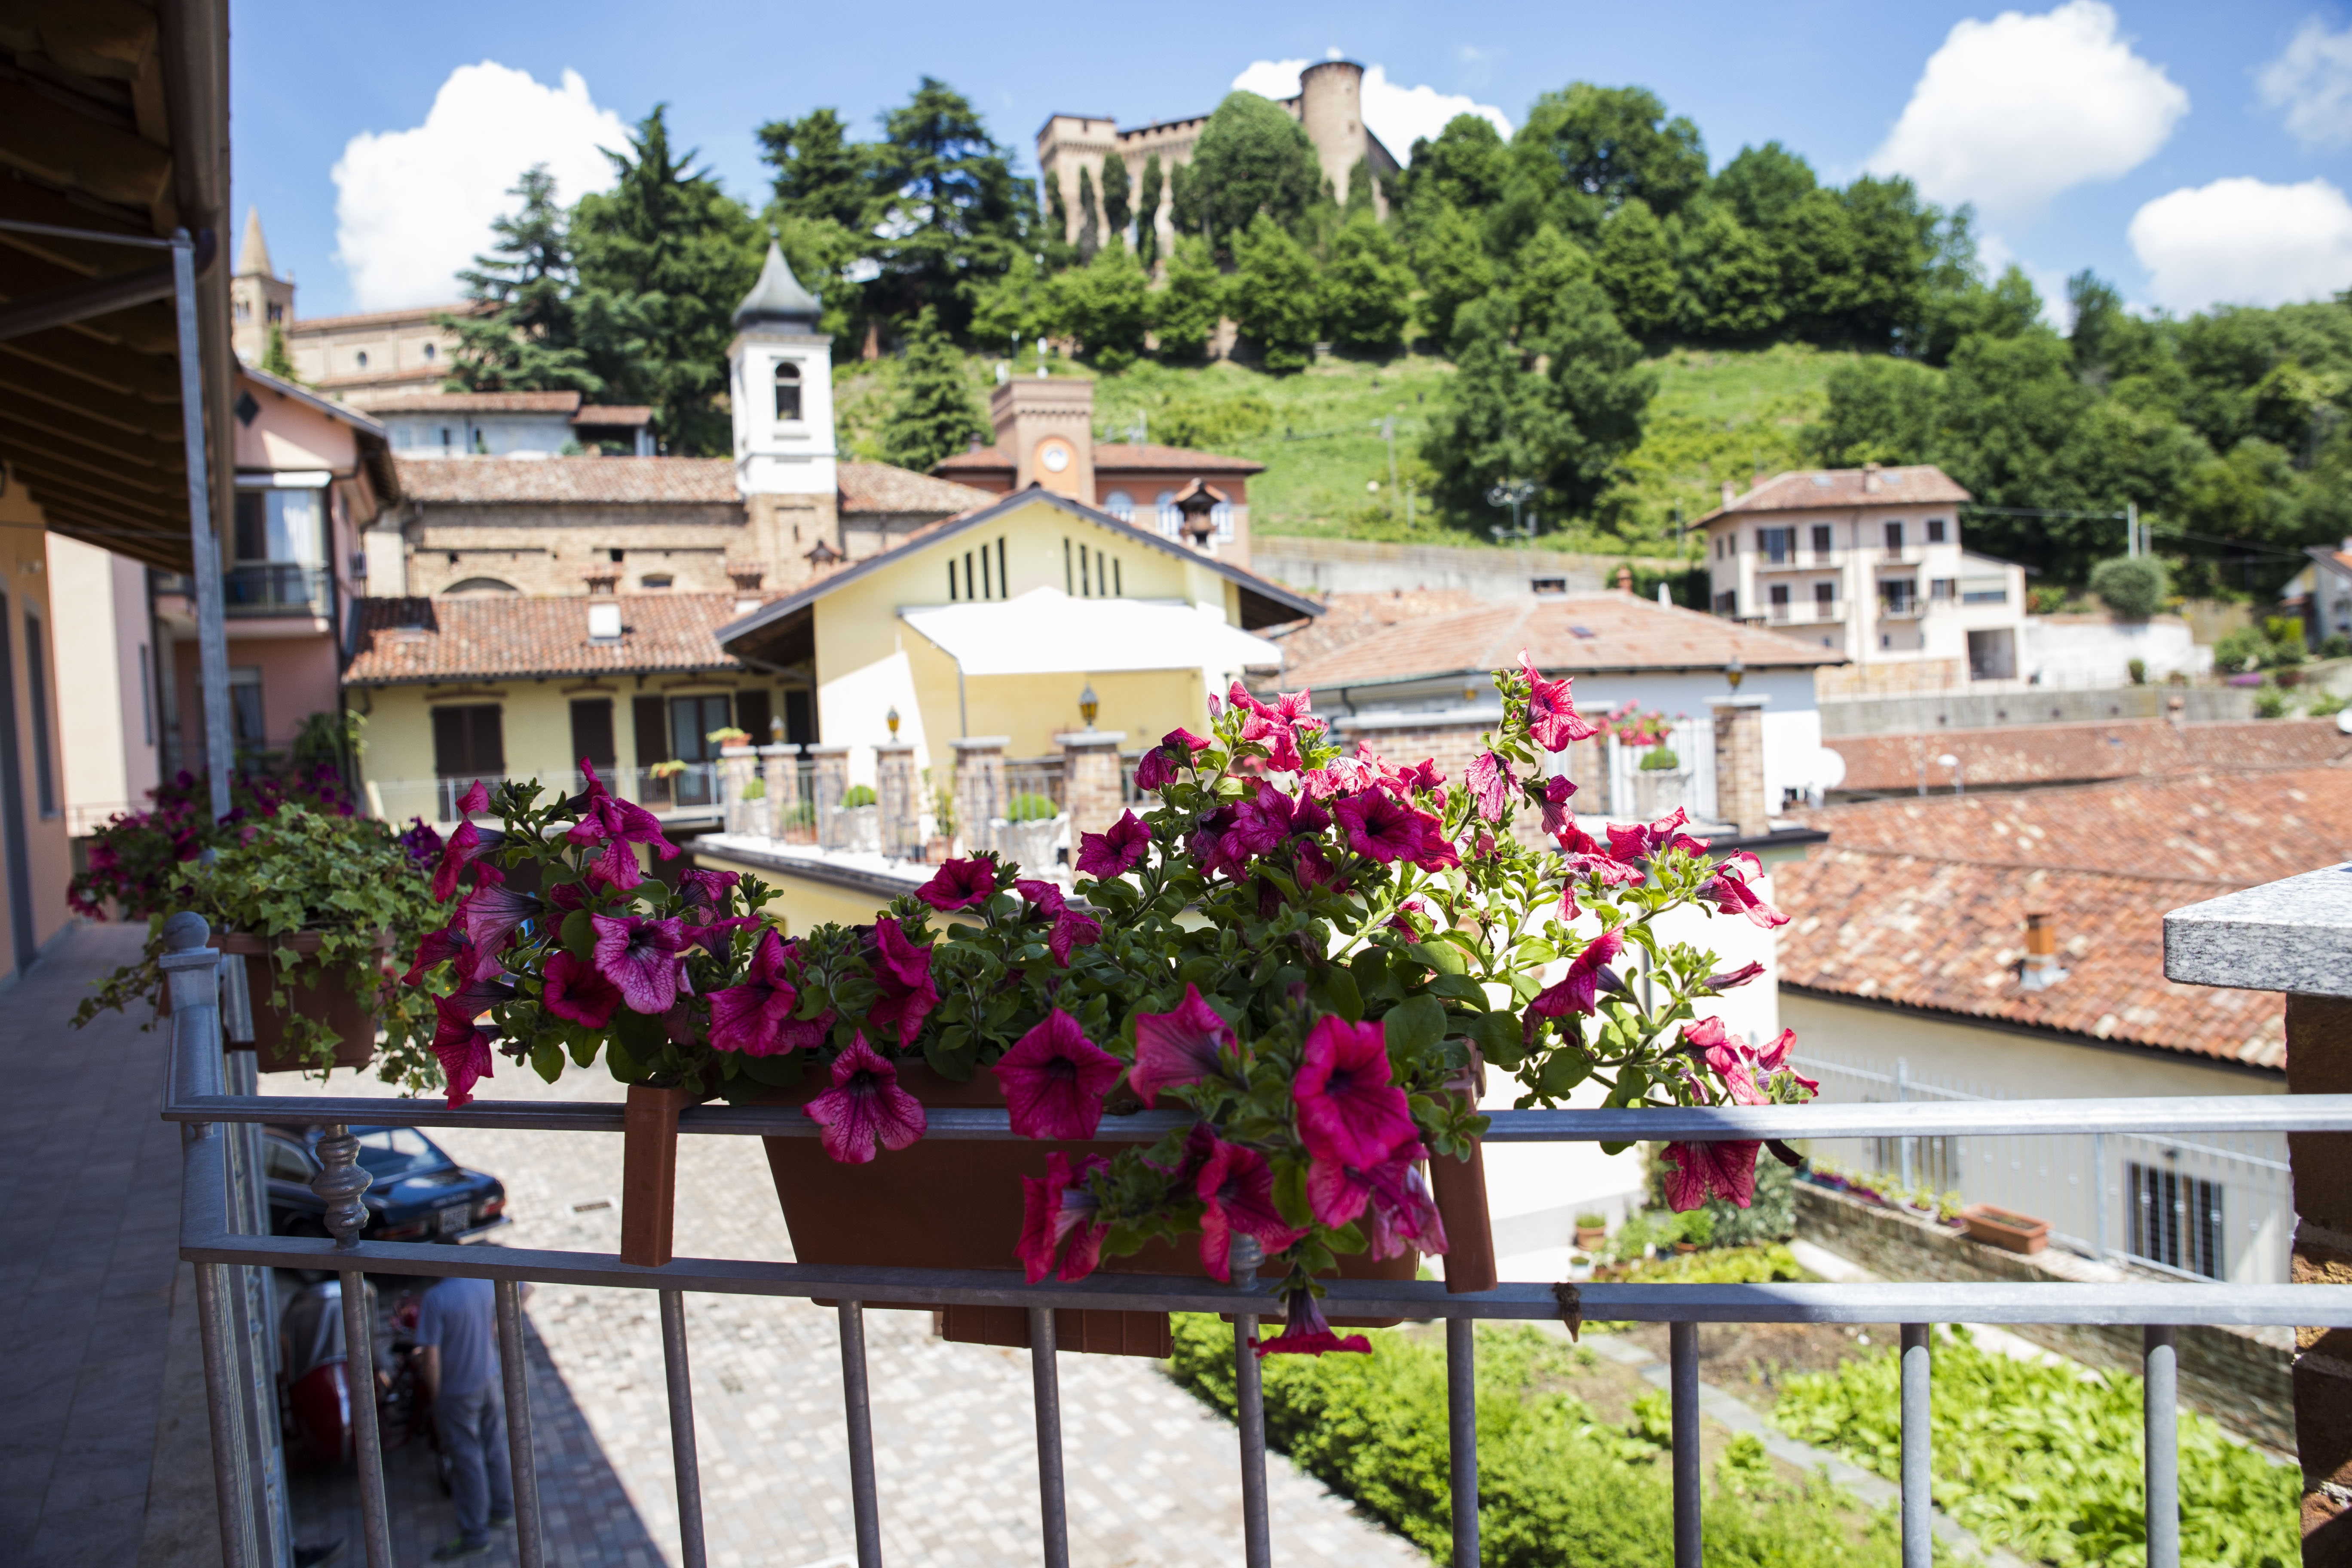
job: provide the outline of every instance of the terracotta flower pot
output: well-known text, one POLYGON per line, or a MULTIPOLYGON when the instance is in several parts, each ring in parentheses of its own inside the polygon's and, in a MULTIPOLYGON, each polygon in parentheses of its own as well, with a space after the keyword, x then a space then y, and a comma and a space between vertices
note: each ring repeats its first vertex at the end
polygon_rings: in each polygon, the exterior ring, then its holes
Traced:
POLYGON ((625 1105, 620 1258, 626 1265, 662 1268, 672 1259, 676 1186, 677 1127, 680 1112, 709 1097, 699 1086, 659 1087, 634 1083, 628 1087, 625 1105))
POLYGON ((1578 1248, 1590 1252, 1597 1250, 1606 1244, 1608 1232, 1605 1226, 1578 1226, 1575 1231, 1575 1244, 1578 1248))
MULTIPOLYGON (((926 1139, 858 1166, 834 1162, 814 1136, 763 1139, 797 1261, 824 1265, 998 1269, 1014 1267, 1024 1212, 1021 1175, 1045 1176, 1048 1152, 1115 1156, 1127 1144, 926 1139)), ((1056 1343, 1063 1350, 1167 1358, 1174 1350, 1167 1313, 1072 1309, 1055 1312, 1056 1343)), ((966 1084, 947 1080, 919 1061, 894 1060, 900 1086, 929 1108, 1002 1108, 996 1079, 984 1068, 966 1084)), ((935 1313, 941 1337, 962 1342, 1027 1346, 1027 1313, 1020 1308, 950 1307, 935 1313)), ((1102 1259, 1102 1272, 1202 1276, 1198 1248, 1188 1240, 1152 1242, 1130 1256, 1102 1259)), ((1417 1276, 1419 1254, 1379 1260, 1359 1254, 1340 1258, 1341 1278, 1409 1281, 1417 1276)), ((803 1104, 830 1086, 828 1076, 814 1067, 801 1085, 762 1097, 773 1103, 803 1104)), ((1399 1321, 1333 1319, 1335 1326, 1383 1327, 1399 1321)), ((1436 1194, 1451 1237, 1455 1221, 1441 1182, 1436 1194)), ((1483 1222, 1483 1186, 1476 1203, 1483 1222)))
MULTIPOLYGON (((240 932, 215 932, 208 944, 245 963, 254 1037, 251 1047, 230 1041, 227 1049, 257 1051, 257 1069, 262 1073, 317 1070, 316 1065, 287 1040, 289 1015, 269 1006, 268 999, 278 985, 278 963, 272 952, 278 946, 290 947, 298 955, 316 955, 323 943, 323 934, 306 931, 278 939, 240 932)), ((313 957, 300 957, 285 976, 292 1001, 291 1012, 325 1022, 340 1037, 331 1066, 355 1068, 366 1066, 373 1056, 378 1029, 370 996, 354 994, 340 969, 322 969, 313 957)), ((379 952, 390 952, 389 932, 379 939, 379 952)))
POLYGON ((2050 1226, 2047 1221, 1979 1204, 1968 1205, 1960 1212, 1966 1232, 1971 1239, 2020 1254, 2033 1254, 2046 1248, 2050 1226))

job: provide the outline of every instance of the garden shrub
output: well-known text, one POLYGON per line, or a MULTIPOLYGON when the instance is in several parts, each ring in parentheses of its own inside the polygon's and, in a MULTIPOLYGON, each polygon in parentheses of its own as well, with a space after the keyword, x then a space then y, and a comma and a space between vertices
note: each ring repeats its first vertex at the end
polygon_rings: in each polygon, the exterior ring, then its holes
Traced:
POLYGON ((2161 609, 2168 588, 2166 574, 2160 563, 2151 557, 2125 557, 2102 562, 2091 574, 2090 588, 2118 616, 2129 620, 2146 620, 2161 609))
MULTIPOLYGON (((1975 1346, 1965 1331, 1937 1331, 1931 1403, 1935 1501, 1980 1540, 2061 1567, 2144 1563, 2142 1379, 2132 1374, 2013 1360, 1975 1346)), ((2179 1415, 2182 1561, 2231 1568, 2284 1568, 2298 1561, 2300 1482, 2297 1474, 2227 1438, 2212 1420, 2185 1409, 2179 1415)), ((1900 1476, 1899 1360, 1884 1355, 1788 1380, 1771 1418, 1782 1430, 1893 1479, 1900 1476)))
POLYGON ((1024 792, 1014 795, 1008 804, 1005 820, 1013 822, 1049 821, 1059 815, 1059 809, 1050 796, 1039 793, 1024 792))
POLYGON ((876 805, 878 798, 875 790, 872 786, 860 784, 848 786, 842 797, 841 809, 855 809, 876 805))

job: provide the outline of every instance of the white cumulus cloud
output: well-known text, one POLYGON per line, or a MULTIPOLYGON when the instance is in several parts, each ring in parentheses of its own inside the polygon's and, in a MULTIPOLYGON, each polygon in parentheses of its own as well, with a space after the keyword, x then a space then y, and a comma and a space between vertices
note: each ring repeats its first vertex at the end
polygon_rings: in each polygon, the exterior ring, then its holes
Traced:
POLYGON ((461 294, 454 275, 490 245, 490 221, 516 205, 508 193, 525 169, 548 163, 562 203, 611 185, 613 174, 598 147, 623 148, 626 128, 616 113, 595 106, 580 74, 566 69, 558 87, 541 84, 527 73, 488 61, 455 68, 440 88, 422 126, 354 136, 331 173, 337 188, 338 260, 350 277, 354 304, 365 310, 452 301, 461 294))
POLYGON ((2324 298, 2352 286, 2352 205, 2339 188, 2322 178, 2287 186, 2239 176, 2172 192, 2141 206, 2128 226, 2127 236, 2135 255, 2150 274, 2150 294, 2155 303, 2183 312, 2221 303, 2263 306, 2324 298))
POLYGON ((2031 221, 2055 195, 2082 183, 2117 178, 2154 155, 2189 107, 2187 92, 2117 36, 2116 13, 2101 0, 2069 0, 2043 16, 2005 11, 1990 21, 1962 20, 1929 58, 1901 118, 1869 163, 1872 172, 1908 174, 1928 199, 1948 205, 1972 202, 1990 221, 2031 221))
POLYGON ((2283 111, 2287 130, 2308 145, 2323 145, 2352 142, 2352 27, 2331 35, 2318 17, 2306 20, 2280 57, 2263 68, 2256 82, 2266 105, 2283 111))
MULTIPOLYGON (((1409 158, 1412 142, 1418 138, 1435 139, 1452 119, 1465 113, 1486 119, 1507 138, 1513 132, 1510 121, 1496 106, 1478 103, 1467 95, 1442 93, 1428 85, 1406 86, 1391 81, 1382 65, 1369 66, 1362 83, 1362 115, 1370 129, 1400 162, 1409 158)), ((1255 61, 1234 79, 1231 87, 1280 100, 1298 94, 1300 73, 1314 61, 1294 59, 1255 61)))

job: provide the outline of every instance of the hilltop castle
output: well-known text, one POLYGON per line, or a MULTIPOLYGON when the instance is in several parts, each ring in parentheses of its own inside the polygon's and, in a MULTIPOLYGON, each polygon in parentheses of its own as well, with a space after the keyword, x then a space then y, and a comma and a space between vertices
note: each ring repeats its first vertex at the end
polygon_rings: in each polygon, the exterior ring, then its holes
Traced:
MULTIPOLYGON (((1126 163, 1131 184, 1139 183, 1149 157, 1157 153, 1164 174, 1190 161, 1209 116, 1200 115, 1119 132, 1113 118, 1059 114, 1050 117, 1035 137, 1041 179, 1059 185, 1068 217, 1067 239, 1076 240, 1081 222, 1078 183, 1081 168, 1098 191, 1105 162, 1115 154, 1126 163)), ((1364 67, 1350 60, 1331 60, 1312 64, 1300 74, 1299 92, 1277 102, 1305 127, 1336 199, 1344 205, 1357 163, 1368 163, 1375 177, 1399 170, 1400 163, 1362 121, 1360 100, 1364 67)), ((1159 209, 1151 216, 1164 245, 1172 239, 1172 185, 1164 186, 1159 209)), ((1372 195, 1376 212, 1386 217, 1386 195, 1376 183, 1372 195)))

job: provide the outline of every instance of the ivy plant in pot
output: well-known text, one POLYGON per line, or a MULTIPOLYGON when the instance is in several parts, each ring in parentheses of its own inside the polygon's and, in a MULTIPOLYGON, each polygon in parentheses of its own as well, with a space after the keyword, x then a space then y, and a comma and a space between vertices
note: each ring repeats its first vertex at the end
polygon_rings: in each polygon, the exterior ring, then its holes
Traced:
MULTIPOLYGON (((1681 816, 1585 834, 1548 758, 1597 731, 1576 716, 1568 687, 1523 663, 1495 677, 1505 713, 1459 780, 1334 746, 1304 692, 1264 702, 1236 685, 1202 735, 1174 731, 1143 756, 1136 782, 1158 805, 1082 837, 1071 890, 986 856, 951 862, 863 926, 821 926, 789 942, 753 914, 768 889, 701 870, 651 904, 641 897, 631 839, 669 853, 651 818, 600 792, 540 805, 535 785, 501 786, 499 834, 461 828, 447 852, 476 885, 421 958, 455 965, 462 983, 440 1003, 453 1101, 462 1101, 499 1049, 552 1076, 597 1054, 630 1084, 800 1103, 818 1136, 768 1140, 778 1192, 803 1261, 1024 1268, 1032 1279, 1076 1280, 1099 1268, 1276 1281, 1287 1325, 1263 1351, 1354 1350, 1317 1305, 1334 1271, 1411 1278, 1419 1254, 1445 1254, 1449 1289, 1483 1290, 1496 1282, 1480 1159, 1479 1084, 1489 1069, 1514 1076, 1521 1106, 1554 1105, 1592 1079, 1622 1107, 1804 1099, 1785 1035, 1759 1051, 1697 1016, 1699 1004, 1762 973, 1662 934, 1661 917, 1689 905, 1778 924, 1754 890, 1753 857, 1712 858, 1681 816), (1015 1142, 925 1141, 929 1110, 977 1104, 1006 1109, 1015 1142), (1103 1118, 1149 1107, 1189 1112, 1186 1124, 1149 1144, 1098 1142, 1103 1118), (509 891, 499 868, 540 861, 545 900, 509 891), (1534 812, 1553 844, 1522 846, 1513 826, 1534 812)), ((1752 1190, 1757 1143, 1673 1144, 1676 1207, 1752 1190)), ((1072 1348, 1151 1351, 1166 1333, 1111 1314, 1076 1313, 1072 1348)), ((951 1337, 993 1340, 1020 1331, 981 1319, 948 1324, 951 1337)))

